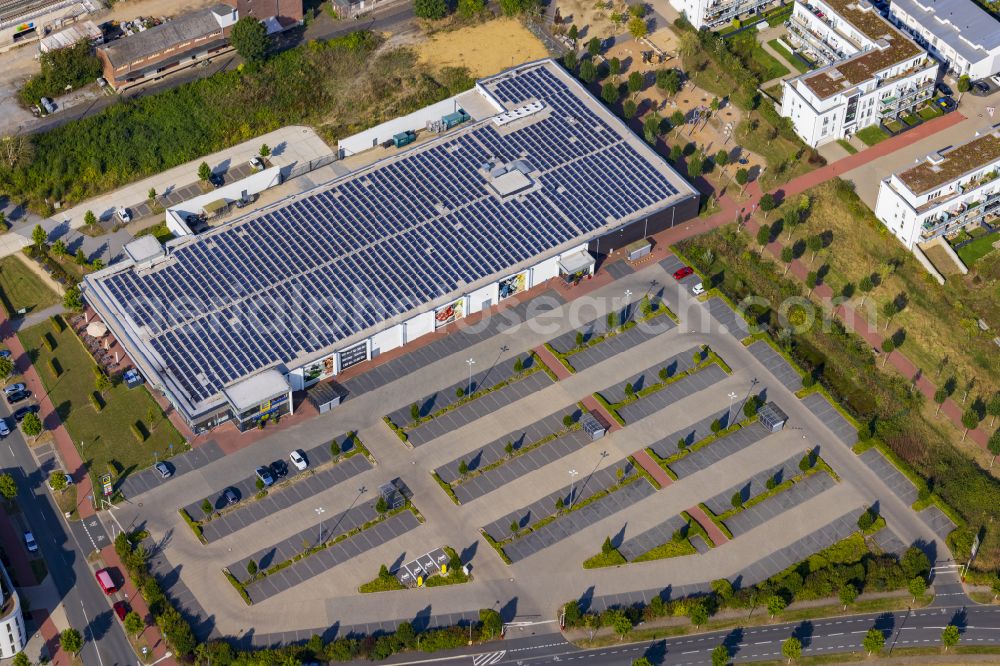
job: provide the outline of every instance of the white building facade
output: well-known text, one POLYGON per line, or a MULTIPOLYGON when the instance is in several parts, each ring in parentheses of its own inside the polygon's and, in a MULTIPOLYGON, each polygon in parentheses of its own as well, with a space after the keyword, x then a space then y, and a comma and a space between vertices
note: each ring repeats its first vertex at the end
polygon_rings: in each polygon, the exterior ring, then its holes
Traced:
POLYGON ((731 24, 734 19, 743 19, 776 4, 775 0, 670 0, 670 5, 683 14, 696 29, 707 28, 716 28, 731 24))
POLYGON ((1000 71, 1000 23, 973 0, 891 0, 889 19, 910 35, 935 58, 944 63, 950 72, 956 76, 968 75, 973 79, 986 78, 1000 71))
POLYGON ((892 174, 881 182, 875 209, 876 216, 908 249, 941 236, 947 236, 981 223, 995 221, 1000 215, 1000 123, 981 131, 967 143, 930 154, 908 169, 892 174))
POLYGON ((2 564, 0 564, 0 658, 5 659, 12 658, 25 647, 27 640, 27 635, 18 596, 7 573, 2 564))
POLYGON ((796 3, 789 25, 789 40, 823 65, 821 69, 784 81, 781 115, 790 118, 797 133, 807 144, 813 147, 850 136, 860 129, 886 121, 912 111, 932 97, 939 65, 927 53, 883 18, 872 5, 864 0, 814 0, 812 4, 796 3))

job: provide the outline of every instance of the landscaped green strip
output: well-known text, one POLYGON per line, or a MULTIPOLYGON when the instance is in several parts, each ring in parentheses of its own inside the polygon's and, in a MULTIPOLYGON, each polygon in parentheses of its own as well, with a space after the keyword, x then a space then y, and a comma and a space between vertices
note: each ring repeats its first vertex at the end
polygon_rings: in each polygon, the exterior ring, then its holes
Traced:
POLYGON ((857 148, 852 144, 848 141, 844 139, 838 139, 837 142, 850 156, 859 152, 857 148))
POLYGON ((875 145, 889 138, 889 135, 877 125, 872 125, 859 130, 855 135, 863 142, 869 146, 875 145))
POLYGON ((204 544, 208 543, 206 539, 204 538, 200 524, 192 518, 184 508, 180 508, 179 513, 184 521, 191 529, 200 542, 204 544))
POLYGON ((252 605, 252 601, 245 587, 236 577, 232 575, 228 569, 223 569, 224 575, 241 596, 247 606, 252 605))
POLYGON ((660 490, 662 487, 656 479, 643 467, 635 460, 634 456, 629 455, 627 459, 632 465, 638 473, 641 476, 647 480, 655 490, 660 490))
MULTIPOLYGON (((508 456, 495 461, 475 470, 471 471, 456 481, 456 485, 460 485, 475 477, 505 464, 517 457, 525 454, 541 446, 569 433, 580 429, 579 419, 572 426, 563 428, 557 432, 548 435, 536 441, 516 449, 508 456)), ((584 415, 588 411, 583 408, 584 415)), ((440 483, 444 483, 443 480, 438 479, 440 483)))
POLYGON ((698 505, 706 515, 725 535, 731 541, 734 537, 731 531, 725 523, 718 518, 706 504, 702 502, 698 505))
POLYGON ((693 534, 697 534, 701 536, 705 542, 710 548, 714 548, 716 545, 711 537, 698 520, 697 520, 686 511, 681 512, 682 518, 685 518, 688 522, 688 539, 693 534))
POLYGON ((705 345, 702 349, 703 358, 694 366, 648 386, 619 402, 611 404, 599 393, 594 394, 595 398, 619 420, 621 425, 625 425, 624 420, 618 415, 617 410, 627 405, 660 391, 669 385, 695 374, 713 364, 717 365, 728 374, 732 373, 731 369, 720 356, 705 345))
POLYGON ((648 312, 644 312, 642 316, 630 319, 626 323, 600 335, 592 338, 566 352, 557 351, 550 343, 545 343, 545 347, 572 372, 577 372, 571 361, 572 356, 589 349, 621 334, 633 328, 641 323, 645 323, 663 315, 670 317, 675 323, 679 323, 679 318, 662 301, 658 301, 654 309, 648 312))
POLYGON ((810 67, 804 62, 786 49, 777 38, 776 38, 766 42, 789 63, 797 70, 801 73, 805 73, 810 71, 810 67))
POLYGON ((638 563, 691 555, 697 553, 696 549, 687 537, 679 541, 669 541, 654 548, 644 553, 636 558, 632 563, 638 563))
POLYGON ((486 541, 497 553, 502 560, 508 565, 512 564, 512 562, 505 552, 501 544, 492 538, 486 531, 481 529, 480 532, 483 537, 486 541))
POLYGON ((446 493, 457 506, 461 504, 454 492, 450 484, 444 482, 436 472, 432 472, 431 475, 438 484, 446 493))
POLYGON ((716 433, 712 433, 686 447, 683 451, 679 451, 666 458, 662 458, 651 449, 646 450, 660 466, 676 480, 676 475, 669 467, 670 464, 674 463, 699 450, 705 446, 722 438, 755 422, 758 418, 756 414, 754 416, 734 423, 726 428, 716 433))
POLYGON ((386 424, 399 438, 402 442, 408 446, 411 446, 408 441, 408 436, 403 429, 396 425, 389 416, 383 416, 383 420, 386 424))
POLYGON ((620 426, 625 426, 625 421, 617 412, 613 406, 599 393, 594 392, 593 397, 608 413, 620 426))
POLYGON ((624 557, 617 549, 613 549, 607 553, 600 553, 591 557, 584 561, 582 565, 584 569, 589 569, 623 565, 628 563, 624 557))
POLYGON ((544 346, 562 365, 565 368, 571 373, 575 373, 576 369, 563 354, 557 351, 550 343, 546 342, 544 346))
POLYGON ((404 590, 408 588, 399 582, 395 575, 390 574, 387 576, 378 576, 371 581, 361 584, 358 589, 358 593, 372 593, 404 590))

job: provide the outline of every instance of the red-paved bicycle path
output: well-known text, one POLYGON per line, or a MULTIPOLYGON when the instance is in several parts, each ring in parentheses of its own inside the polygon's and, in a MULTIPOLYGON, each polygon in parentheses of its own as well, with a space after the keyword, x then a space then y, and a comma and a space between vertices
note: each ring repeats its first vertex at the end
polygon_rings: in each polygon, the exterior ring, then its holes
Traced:
MULTIPOLYGON (((846 326, 866 340, 872 347, 880 349, 884 339, 877 329, 872 327, 865 315, 857 312, 851 305, 845 302, 832 309, 833 292, 828 285, 822 284, 815 287, 813 294, 822 300, 846 326)), ((882 366, 888 363, 907 379, 913 381, 922 394, 932 400, 937 389, 936 385, 928 379, 921 369, 902 352, 895 350, 883 357, 882 366)), ((966 429, 961 421, 963 411, 950 397, 942 404, 940 412, 961 430, 966 429)), ((799 259, 794 259, 789 265, 788 273, 805 283, 811 267, 799 259)), ((988 435, 984 427, 969 431, 967 436, 981 448, 985 448, 988 440, 988 435)), ((780 241, 776 240, 766 245, 766 251, 780 261, 780 253, 784 246, 780 241)), ((754 218, 745 223, 748 234, 755 236, 761 224, 754 218)))
POLYGON ((673 483, 673 481, 666 471, 655 462, 645 449, 641 449, 631 454, 637 463, 647 472, 660 484, 661 488, 665 488, 673 483))

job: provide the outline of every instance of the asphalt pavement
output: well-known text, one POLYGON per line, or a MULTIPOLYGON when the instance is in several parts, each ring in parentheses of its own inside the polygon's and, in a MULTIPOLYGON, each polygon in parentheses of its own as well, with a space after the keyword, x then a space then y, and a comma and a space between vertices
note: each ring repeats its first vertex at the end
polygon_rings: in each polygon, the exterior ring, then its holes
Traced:
MULTIPOLYGON (((107 544, 108 535, 96 518, 69 523, 70 530, 45 487, 45 473, 38 468, 19 430, 14 430, 0 445, 0 465, 16 479, 19 488, 18 503, 35 537, 54 583, 62 598, 68 622, 85 636, 85 644, 80 656, 84 664, 102 666, 137 664, 138 660, 127 640, 121 625, 114 616, 108 598, 98 587, 86 555, 99 547, 107 544)), ((5 404, 0 409, 0 416, 9 417, 9 410, 5 404)))

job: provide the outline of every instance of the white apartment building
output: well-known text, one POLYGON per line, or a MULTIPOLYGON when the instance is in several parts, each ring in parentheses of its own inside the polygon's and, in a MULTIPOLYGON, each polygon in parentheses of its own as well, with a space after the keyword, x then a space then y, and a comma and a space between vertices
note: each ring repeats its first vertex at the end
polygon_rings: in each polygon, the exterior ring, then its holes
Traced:
POLYGON ((18 596, 7 573, 2 564, 0 564, 0 659, 8 659, 13 657, 19 652, 23 650, 27 641, 27 635, 18 596))
POLYGON ((941 236, 953 234, 964 228, 995 220, 1000 214, 1000 123, 979 132, 966 143, 928 155, 913 166, 889 176, 881 182, 875 209, 876 216, 893 232, 908 249, 941 236))
POLYGON ((670 4, 678 11, 685 15, 687 19, 696 29, 721 27, 730 24, 735 19, 750 16, 776 3, 775 0, 670 0, 670 4))
POLYGON ((812 147, 852 135, 858 130, 896 117, 912 110, 932 96, 939 65, 913 41, 893 26, 867 0, 813 0, 809 3, 796 2, 789 24, 789 40, 823 65, 821 69, 784 81, 781 114, 791 119, 797 134, 812 147))
POLYGON ((945 64, 950 72, 957 76, 967 75, 974 79, 987 78, 1000 70, 1000 23, 973 0, 892 0, 889 15, 891 21, 909 34, 933 56, 945 64))

